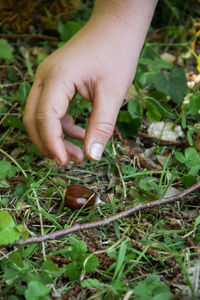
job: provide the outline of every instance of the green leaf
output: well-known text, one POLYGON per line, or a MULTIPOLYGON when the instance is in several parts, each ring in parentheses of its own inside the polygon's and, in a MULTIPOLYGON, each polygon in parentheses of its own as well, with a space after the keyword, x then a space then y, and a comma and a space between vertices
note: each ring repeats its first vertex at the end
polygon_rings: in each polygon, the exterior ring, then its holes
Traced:
POLYGON ((79 278, 81 274, 81 272, 76 262, 72 262, 67 265, 67 269, 66 273, 68 277, 71 281, 73 281, 77 279, 79 279, 79 278))
POLYGON ((46 295, 48 295, 50 291, 51 290, 42 283, 38 281, 30 281, 28 284, 28 288, 25 292, 25 296, 26 300, 46 300, 50 299, 50 297, 46 295))
POLYGON ((149 275, 146 279, 141 282, 138 283, 134 290, 136 296, 135 299, 138 300, 169 300, 173 299, 173 297, 169 290, 169 289, 164 283, 160 282, 158 277, 157 276, 153 274, 154 275, 149 275))
POLYGON ((156 59, 144 58, 140 58, 139 61, 139 65, 145 65, 150 66, 150 70, 153 71, 157 72, 162 68, 167 69, 171 69, 172 65, 166 61, 162 59, 158 59, 154 60, 156 59))
POLYGON ((96 279, 90 278, 85 280, 82 283, 82 287, 85 288, 91 289, 95 288, 93 289, 102 288, 108 288, 111 286, 108 284, 103 283, 96 279))
POLYGON ((70 238, 69 241, 70 245, 74 248, 72 249, 76 251, 77 250, 83 253, 87 252, 87 246, 85 242, 81 241, 80 241, 74 237, 72 238, 70 238))
POLYGON ((27 189, 27 185, 23 183, 18 183, 16 186, 15 190, 13 194, 15 196, 21 197, 26 191, 27 189))
POLYGON ((139 60, 139 64, 146 65, 152 65, 154 61, 153 59, 149 58, 145 58, 141 57, 139 60))
POLYGON ((11 177, 15 175, 17 171, 17 168, 11 165, 11 163, 4 160, 1 160, 0 163, 0 180, 3 180, 7 178, 7 177, 11 177))
POLYGON ((87 279, 82 282, 82 284, 81 284, 83 288, 93 289, 94 288, 96 289, 99 285, 100 281, 99 283, 99 280, 90 278, 91 279, 87 279))
POLYGON ((137 135, 141 126, 141 119, 137 117, 138 118, 132 118, 129 112, 127 111, 120 111, 118 115, 117 121, 117 125, 121 133, 124 137, 133 136, 137 135))
POLYGON ((0 230, 2 229, 6 229, 10 227, 14 227, 15 225, 14 221, 8 212, 9 211, 0 211, 0 230))
POLYGON ((3 39, 0 39, 0 57, 1 59, 5 59, 9 61, 7 62, 11 62, 15 59, 14 58, 13 54, 14 48, 8 44, 7 40, 3 39))
POLYGON ((194 132, 194 127, 190 125, 188 125, 187 128, 188 128, 187 133, 187 138, 190 145, 191 147, 193 144, 193 140, 192 136, 194 132))
POLYGON ((119 294, 125 290, 126 288, 125 286, 125 282, 122 281, 121 278, 117 278, 117 279, 111 282, 112 289, 113 293, 117 296, 117 299, 119 299, 119 294))
POLYGON ((18 268, 23 269, 24 266, 23 261, 21 257, 18 252, 13 252, 8 256, 8 260, 13 264, 17 266, 18 268))
POLYGON ((181 112, 181 125, 183 128, 184 129, 185 129, 187 124, 186 123, 186 119, 185 112, 183 109, 181 112))
POLYGON ((179 152, 175 152, 175 156, 177 160, 178 160, 182 163, 186 165, 190 170, 188 174, 194 176, 196 176, 198 173, 200 169, 200 156, 198 152, 197 152, 195 148, 187 148, 185 151, 185 156, 184 156, 179 152))
POLYGON ((171 94, 170 93, 170 85, 168 80, 164 75, 162 72, 158 72, 154 78, 154 84, 157 90, 158 90, 166 94, 167 95, 171 94))
POLYGON ((139 81, 142 86, 143 87, 144 87, 148 85, 153 83, 154 82, 154 78, 157 73, 158 72, 145 72, 143 73, 142 73, 139 79, 139 81))
POLYGON ((58 29, 60 36, 60 37, 63 42, 67 42, 72 36, 80 30, 82 26, 77 22, 73 21, 69 21, 64 24, 61 22, 60 21, 58 25, 58 29))
POLYGON ((200 109, 200 95, 196 95, 194 96, 189 100, 188 107, 188 112, 192 115, 197 115, 199 113, 200 109))
POLYGON ((5 127, 15 128, 20 130, 24 132, 26 131, 26 130, 22 122, 22 120, 17 117, 13 116, 9 116, 3 121, 2 126, 5 127))
MULTIPOLYGON (((89 273, 89 272, 93 272, 98 266, 99 264, 98 257, 97 259, 96 255, 93 255, 88 259, 86 264, 85 267, 85 271, 89 273)), ((90 255, 92 254, 87 254, 83 255, 83 265, 85 261, 89 255, 90 255)))
POLYGON ((33 244, 29 246, 25 249, 23 249, 23 257, 26 258, 30 256, 33 252, 37 246, 36 242, 35 244, 33 244))
POLYGON ((2 269, 4 272, 3 276, 2 277, 5 281, 9 281, 10 285, 11 284, 16 281, 19 276, 19 274, 21 270, 20 270, 14 265, 8 262, 8 259, 7 262, 4 264, 2 264, 2 269))
POLYGON ((154 121, 160 121, 162 117, 162 115, 159 109, 156 104, 151 102, 151 101, 146 100, 145 102, 147 106, 147 112, 146 114, 149 120, 154 121))
POLYGON ((70 252, 69 253, 73 260, 74 260, 78 259, 80 255, 87 252, 87 246, 85 242, 77 240, 75 237, 73 237, 69 239, 69 242, 72 247, 70 252))
POLYGON ((169 94, 174 102, 178 104, 182 104, 185 95, 188 89, 187 87, 187 83, 184 71, 181 69, 175 66, 173 66, 171 71, 170 78, 170 85, 169 83, 170 89, 170 94, 169 94))
POLYGON ((175 103, 180 105, 183 101, 188 88, 187 89, 187 84, 184 72, 183 70, 176 66, 173 66, 171 70, 169 78, 165 78, 167 77, 161 72, 158 72, 154 78, 154 84, 157 90, 158 90, 165 93, 166 95, 170 96, 175 103))
POLYGON ((138 116, 142 116, 143 114, 143 108, 141 104, 138 100, 130 100, 128 103, 128 111, 132 118, 135 119, 133 118, 138 118, 138 116))
POLYGON ((28 82, 22 82, 21 84, 20 82, 19 89, 18 88, 17 92, 10 92, 10 96, 12 99, 13 100, 17 101, 21 103, 25 103, 31 88, 31 84, 28 82))
POLYGON ((150 69, 151 69, 151 71, 157 72, 161 70, 159 69, 166 69, 170 70, 172 67, 172 65, 168 62, 162 59, 156 59, 158 60, 154 60, 152 65, 150 69))
POLYGON ((152 189, 157 190, 158 190, 158 186, 155 182, 156 179, 152 177, 148 177, 143 179, 142 179, 139 184, 140 188, 143 190, 148 191, 152 189))
POLYGON ((0 188, 9 188, 10 186, 10 184, 5 180, 0 180, 0 188))
POLYGON ((0 211, 0 245, 12 244, 13 243, 20 238, 21 234, 22 226, 20 225, 16 226, 12 218, 7 211, 0 211))
POLYGON ((186 160, 185 159, 184 155, 180 152, 175 152, 174 154, 177 160, 184 164, 186 160))
POLYGON ((58 276, 60 272, 60 271, 57 265, 53 262, 49 260, 46 260, 42 265, 41 270, 44 271, 50 275, 54 276, 58 276))
POLYGON ((18 230, 17 231, 16 227, 12 227, 14 228, 5 228, 1 230, 0 231, 0 245, 5 245, 14 243, 14 242, 20 238, 20 234, 18 230))
POLYGON ((195 176, 189 175, 185 175, 183 176, 182 176, 181 180, 186 187, 189 187, 197 183, 197 180, 195 176))

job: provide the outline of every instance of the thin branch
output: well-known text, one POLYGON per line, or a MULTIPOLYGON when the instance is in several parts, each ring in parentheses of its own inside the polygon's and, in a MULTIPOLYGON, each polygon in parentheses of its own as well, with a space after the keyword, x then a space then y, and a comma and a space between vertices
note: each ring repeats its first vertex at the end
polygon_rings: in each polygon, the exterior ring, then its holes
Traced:
MULTIPOLYGON (((138 161, 140 165, 139 164, 139 168, 141 164, 142 167, 144 167, 149 170, 157 170, 158 168, 158 166, 155 166, 150 163, 146 161, 144 157, 142 157, 141 153, 137 153, 134 148, 133 148, 128 144, 127 140, 123 138, 117 126, 115 126, 115 132, 117 136, 117 137, 126 148, 128 148, 129 152, 128 150, 129 155, 135 159, 135 157, 138 161)), ((123 154, 124 154, 121 148, 117 149, 123 154)))
POLYGON ((0 126, 3 122, 8 116, 11 112, 18 104, 19 103, 15 102, 8 112, 4 115, 0 121, 0 126))
POLYGON ((36 237, 29 238, 25 241, 21 240, 17 241, 14 245, 24 245, 31 244, 39 242, 43 242, 49 240, 55 239, 62 236, 79 231, 82 231, 101 226, 105 226, 117 220, 131 215, 137 211, 138 211, 157 206, 174 202, 179 200, 183 200, 185 197, 196 190, 200 189, 200 182, 199 182, 194 185, 183 191, 173 196, 145 203, 142 203, 132 207, 131 208, 110 217, 106 218, 103 220, 96 221, 82 224, 76 224, 66 229, 60 230, 44 235, 36 237))
POLYGON ((166 145, 183 146, 188 145, 188 141, 187 140, 179 141, 175 141, 165 140, 158 138, 154 136, 151 136, 146 133, 140 131, 138 134, 138 136, 145 139, 152 140, 154 142, 160 142, 158 143, 162 145, 166 145))
POLYGON ((53 36, 44 35, 40 34, 9 34, 1 33, 0 36, 0 38, 13 39, 23 39, 27 38, 34 39, 40 39, 54 41, 58 41, 58 38, 53 36))

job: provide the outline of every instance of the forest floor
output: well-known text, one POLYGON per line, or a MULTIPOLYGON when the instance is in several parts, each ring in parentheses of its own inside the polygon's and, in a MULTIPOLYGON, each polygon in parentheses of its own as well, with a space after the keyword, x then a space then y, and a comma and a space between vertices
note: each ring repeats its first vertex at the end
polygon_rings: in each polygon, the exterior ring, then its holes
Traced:
MULTIPOLYGON (((62 23, 52 31, 37 31, 26 34, 11 32, 7 29, 0 32, 0 122, 1 130, 0 147, 0 298, 9 300, 26 299, 63 299, 135 299, 139 300, 200 299, 200 223, 199 206, 200 190, 189 193, 178 201, 154 207, 145 207, 145 203, 177 195, 200 181, 200 80, 199 31, 200 25, 198 17, 190 14, 184 25, 184 14, 178 6, 168 6, 167 12, 171 17, 168 26, 162 22, 157 30, 155 26, 159 21, 157 12, 140 57, 136 76, 122 107, 112 139, 108 142, 102 159, 98 162, 89 161, 86 157, 80 164, 70 163, 65 167, 59 167, 52 161, 41 156, 30 140, 22 122, 22 118, 26 100, 32 84, 36 67, 49 54, 68 39, 87 19, 91 9, 88 3, 72 17, 73 22, 62 23), (69 228, 74 225, 102 220, 128 209, 142 203, 143 208, 125 218, 119 218, 105 226, 82 230, 41 242, 18 246, 14 244, 19 238, 27 239, 69 228), (66 187, 72 184, 84 185, 99 195, 104 204, 78 210, 72 210, 64 205, 66 187), (69 31, 68 37, 64 36, 64 29, 69 31)), ((78 94, 71 103, 70 112, 80 126, 86 127, 92 106, 78 94)), ((158 6, 158 11, 162 14, 162 9, 158 6)))

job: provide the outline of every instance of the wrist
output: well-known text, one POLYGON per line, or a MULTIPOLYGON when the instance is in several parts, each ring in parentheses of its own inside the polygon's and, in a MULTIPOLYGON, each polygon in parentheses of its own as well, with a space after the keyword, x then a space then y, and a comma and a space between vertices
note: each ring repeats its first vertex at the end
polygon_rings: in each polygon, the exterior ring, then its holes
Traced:
POLYGON ((122 0, 96 0, 95 3, 93 14, 109 15, 118 19, 119 21, 126 22, 131 25, 135 27, 135 18, 140 23, 144 24, 144 26, 149 26, 158 0, 122 0))
POLYGON ((134 48, 135 54, 136 52, 140 53, 142 47, 149 27, 153 16, 153 14, 158 0, 96 0, 93 12, 90 20, 91 20, 93 24, 92 26, 96 26, 97 23, 101 24, 101 30, 105 33, 111 31, 112 35, 116 35, 120 37, 121 42, 127 41, 127 46, 134 48))

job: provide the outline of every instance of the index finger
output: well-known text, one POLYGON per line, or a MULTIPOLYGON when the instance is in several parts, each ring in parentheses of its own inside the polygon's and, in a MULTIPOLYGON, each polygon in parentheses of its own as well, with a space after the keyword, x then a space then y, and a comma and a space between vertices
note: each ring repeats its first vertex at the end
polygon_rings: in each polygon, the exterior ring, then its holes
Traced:
POLYGON ((61 119, 65 115, 68 108, 69 102, 73 97, 75 93, 74 85, 71 84, 70 86, 60 81, 50 78, 45 82, 37 105, 36 114, 36 125, 43 145, 53 158, 62 165, 66 164, 69 160, 69 156, 65 148, 63 138, 61 119))
POLYGON ((41 154, 45 155, 45 156, 49 157, 49 153, 48 152, 42 144, 35 121, 35 117, 37 105, 39 100, 43 85, 42 81, 36 78, 31 89, 30 93, 29 93, 25 108, 23 115, 23 122, 32 141, 37 147, 41 154))

